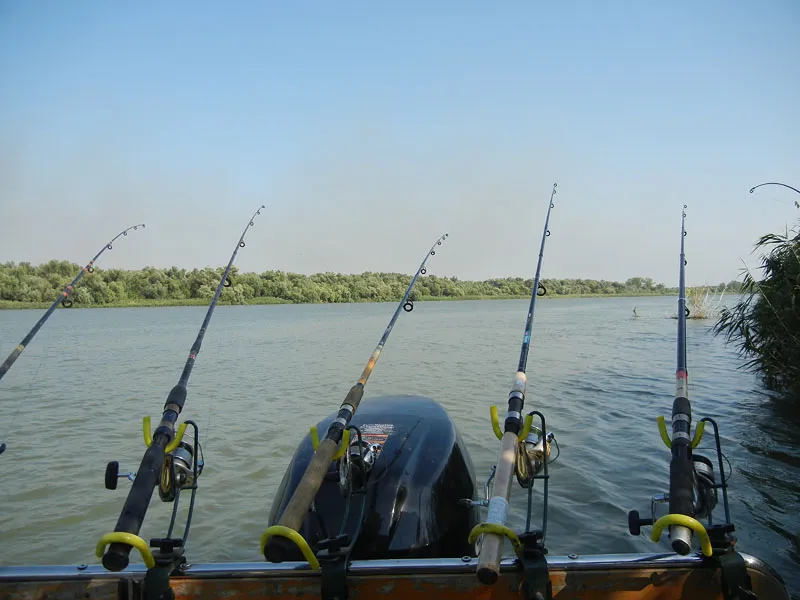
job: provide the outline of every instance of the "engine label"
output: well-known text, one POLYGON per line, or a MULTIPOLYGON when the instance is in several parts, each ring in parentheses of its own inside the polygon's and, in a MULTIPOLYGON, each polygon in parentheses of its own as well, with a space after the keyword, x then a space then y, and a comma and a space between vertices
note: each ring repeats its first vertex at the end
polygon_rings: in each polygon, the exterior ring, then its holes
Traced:
POLYGON ((394 432, 394 424, 382 423, 376 424, 363 424, 359 426, 362 436, 362 440, 374 447, 373 451, 376 459, 380 454, 389 436, 394 432))

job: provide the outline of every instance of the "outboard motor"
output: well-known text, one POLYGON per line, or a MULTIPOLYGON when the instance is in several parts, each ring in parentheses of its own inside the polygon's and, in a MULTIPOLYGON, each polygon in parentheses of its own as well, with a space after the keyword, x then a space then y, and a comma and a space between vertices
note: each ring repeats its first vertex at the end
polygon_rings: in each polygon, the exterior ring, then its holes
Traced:
MULTIPOLYGON (((357 427, 343 456, 331 464, 312 507, 299 531, 315 552, 321 540, 344 534, 355 540, 350 559, 422 558, 474 556, 474 548, 467 540, 471 530, 479 521, 478 507, 461 504, 460 499, 475 497, 475 477, 470 457, 453 423, 443 408, 432 399, 418 396, 393 396, 364 401, 350 423, 357 427)), ((270 524, 276 524, 314 454, 311 437, 307 434, 296 451, 281 483, 270 513, 270 524)), ((318 424, 319 431, 325 431, 336 416, 332 414, 318 424)), ((286 560, 304 560, 298 550, 296 555, 286 560)))

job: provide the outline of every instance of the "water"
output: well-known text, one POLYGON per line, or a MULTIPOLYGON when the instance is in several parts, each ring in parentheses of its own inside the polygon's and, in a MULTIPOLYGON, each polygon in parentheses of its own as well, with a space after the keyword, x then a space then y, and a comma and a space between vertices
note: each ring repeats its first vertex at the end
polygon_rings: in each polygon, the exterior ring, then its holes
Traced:
MULTIPOLYGON (((0 458, 0 564, 98 563, 93 548, 101 535, 112 530, 130 484, 123 479, 117 492, 103 489, 105 462, 119 459, 122 471, 136 469, 143 453, 141 417, 159 416, 169 389, 175 384, 205 311, 204 307, 59 310, 0 384, 0 432, 9 448, 0 458)), ((526 407, 542 409, 559 442, 562 455, 552 468, 548 545, 553 554, 653 551, 656 545, 627 533, 627 510, 649 511, 649 496, 667 490, 669 454, 658 435, 654 417, 671 412, 674 387, 676 321, 667 318, 676 308, 673 298, 546 299, 537 304, 526 407), (635 305, 641 318, 630 319, 635 305)), ((394 307, 388 304, 218 307, 192 376, 184 416, 200 423, 206 463, 188 548, 190 561, 263 560, 258 548, 273 496, 295 447, 310 425, 336 409, 360 374, 394 307)), ((764 396, 755 377, 739 369, 742 360, 709 331, 709 322, 688 322, 690 391, 695 417, 711 416, 721 424, 724 451, 733 465, 730 500, 742 551, 758 555, 776 568, 799 595, 800 455, 796 426, 764 396)), ((504 407, 518 356, 527 305, 526 301, 418 302, 412 314, 403 314, 368 384, 366 398, 383 394, 419 394, 435 398, 449 411, 469 448, 481 486, 500 448, 487 417, 491 401, 504 407)), ((32 311, 0 311, 0 358, 12 350, 39 315, 32 311)), ((141 535, 146 538, 165 535, 169 507, 154 499, 141 535)), ((525 493, 514 488, 512 527, 524 527, 525 493)))

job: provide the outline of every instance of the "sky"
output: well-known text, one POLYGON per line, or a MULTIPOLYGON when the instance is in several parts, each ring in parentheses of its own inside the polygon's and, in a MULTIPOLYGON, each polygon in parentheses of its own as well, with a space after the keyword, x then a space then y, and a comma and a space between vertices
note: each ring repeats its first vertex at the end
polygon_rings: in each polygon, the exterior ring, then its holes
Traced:
POLYGON ((795 0, 487 2, 440 0, 436 2, 137 2, 4 0, 0 5, 0 262, 64 259, 83 264, 120 230, 142 221, 148 226, 115 243, 98 266, 119 268, 224 266, 254 209, 266 204, 236 261, 241 271, 354 272, 413 272, 433 241, 445 231, 451 235, 429 266, 429 273, 466 279, 534 275, 551 186, 558 184, 542 272, 544 277, 621 280, 642 275, 670 285, 677 285, 681 207, 687 204, 687 280, 690 285, 728 281, 759 262, 752 243, 763 234, 791 226, 800 215, 793 203, 800 195, 775 185, 748 191, 761 182, 778 181, 800 188, 800 4, 795 0))

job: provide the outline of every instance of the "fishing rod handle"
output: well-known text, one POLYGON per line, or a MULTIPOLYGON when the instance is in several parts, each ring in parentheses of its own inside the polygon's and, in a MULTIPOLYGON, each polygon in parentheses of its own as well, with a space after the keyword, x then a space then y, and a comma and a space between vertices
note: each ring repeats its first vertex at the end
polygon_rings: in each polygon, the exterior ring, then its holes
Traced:
MULTIPOLYGON (((686 394, 685 375, 678 377, 678 393, 673 403, 672 418, 672 430, 670 472, 670 493, 669 510, 670 514, 678 514, 694 517, 694 502, 693 497, 694 477, 691 453, 691 406, 686 394)), ((674 525, 670 529, 670 537, 673 550, 682 555, 687 555, 691 551, 692 531, 684 526, 674 525)))
MULTIPOLYGON (((278 525, 287 527, 298 532, 301 526, 330 466, 332 459, 338 448, 338 443, 327 437, 319 445, 304 474, 279 520, 278 525)), ((264 553, 266 560, 276 563, 283 562, 288 551, 294 548, 294 544, 280 537, 272 537, 265 546, 264 553)))
MULTIPOLYGON (((515 433, 506 431, 503 435, 495 475, 493 493, 486 522, 505 525, 506 521, 508 503, 515 471, 516 454, 518 446, 518 439, 515 433), (493 505, 500 507, 493 515, 493 505)), ((480 582, 489 585, 494 584, 498 578, 502 551, 505 538, 501 535, 492 533, 485 533, 482 540, 477 569, 477 576, 480 582)))
MULTIPOLYGON (((364 385, 359 382, 351 387, 341 406, 336 418, 329 428, 325 439, 318 446, 305 472, 282 514, 278 524, 298 532, 314 499, 320 488, 346 428, 359 405, 364 393, 364 385)), ((282 537, 272 537, 266 545, 264 551, 265 557, 268 561, 278 563, 283 561, 286 554, 293 546, 282 537)))
MULTIPOLYGON (((164 440, 165 436, 157 434, 155 438, 145 453, 142 460, 120 516, 115 527, 115 532, 124 532, 138 535, 163 466, 165 457, 164 440)), ((121 571, 129 565, 129 556, 132 546, 124 543, 116 542, 111 544, 102 559, 103 566, 110 571, 121 571)))

